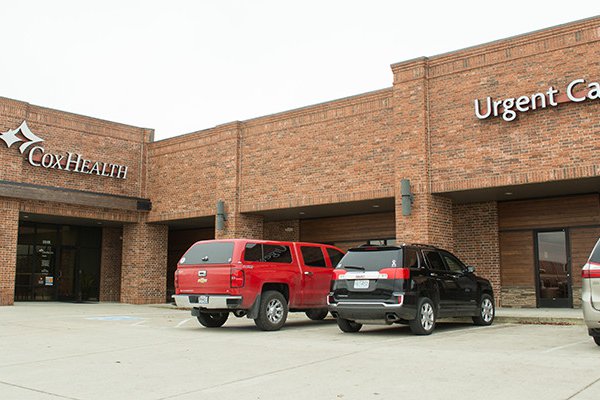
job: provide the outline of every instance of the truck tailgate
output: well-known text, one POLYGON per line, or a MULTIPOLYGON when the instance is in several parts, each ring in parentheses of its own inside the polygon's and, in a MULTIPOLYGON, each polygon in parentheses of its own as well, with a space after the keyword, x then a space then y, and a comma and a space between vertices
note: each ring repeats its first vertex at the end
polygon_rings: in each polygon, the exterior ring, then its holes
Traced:
POLYGON ((182 294, 225 294, 230 292, 230 284, 231 264, 211 264, 209 265, 191 265, 179 266, 177 270, 177 277, 179 292, 182 294))

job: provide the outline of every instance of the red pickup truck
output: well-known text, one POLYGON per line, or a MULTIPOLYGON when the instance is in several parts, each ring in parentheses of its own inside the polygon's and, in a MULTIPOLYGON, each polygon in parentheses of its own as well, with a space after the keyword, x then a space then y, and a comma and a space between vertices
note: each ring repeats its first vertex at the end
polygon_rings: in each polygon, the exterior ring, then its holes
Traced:
POLYGON ((221 327, 227 320, 231 311, 235 316, 252 318, 260 329, 268 331, 280 329, 286 321, 288 311, 304 311, 310 319, 317 320, 324 319, 327 314, 327 296, 330 290, 333 269, 345 254, 339 249, 329 245, 306 243, 269 241, 243 239, 198 241, 186 252, 179 262, 175 274, 175 293, 173 297, 178 307, 192 308, 192 313, 204 327, 221 327))

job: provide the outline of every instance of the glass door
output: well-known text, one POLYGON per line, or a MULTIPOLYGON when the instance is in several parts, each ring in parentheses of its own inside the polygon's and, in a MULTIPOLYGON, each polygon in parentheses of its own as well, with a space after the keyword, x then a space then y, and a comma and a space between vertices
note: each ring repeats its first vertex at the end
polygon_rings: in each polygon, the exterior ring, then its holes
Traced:
POLYGON ((538 307, 572 307, 572 296, 570 264, 568 255, 569 253, 567 246, 567 232, 564 230, 556 230, 552 231, 539 231, 535 233, 537 289, 537 300, 538 307))

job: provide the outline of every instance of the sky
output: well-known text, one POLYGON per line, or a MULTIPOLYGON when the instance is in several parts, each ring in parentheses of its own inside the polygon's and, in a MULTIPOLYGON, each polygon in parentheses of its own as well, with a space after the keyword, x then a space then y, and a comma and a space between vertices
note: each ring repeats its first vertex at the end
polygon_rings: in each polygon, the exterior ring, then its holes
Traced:
POLYGON ((241 121, 392 86, 391 64, 423 56, 430 56, 598 15, 600 11, 600 1, 492 1, 286 0, 162 0, 86 0, 0 0, 0 95, 33 104, 155 130, 156 140, 204 129, 237 120, 241 121))

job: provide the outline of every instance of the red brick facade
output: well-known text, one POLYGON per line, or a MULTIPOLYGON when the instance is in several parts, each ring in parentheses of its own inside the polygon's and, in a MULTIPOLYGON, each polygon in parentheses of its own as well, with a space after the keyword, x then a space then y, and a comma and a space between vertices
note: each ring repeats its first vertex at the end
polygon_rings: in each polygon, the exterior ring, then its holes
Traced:
MULTIPOLYGON (((308 238, 351 246, 371 239, 435 244, 453 251, 493 283, 498 300, 505 296, 505 305, 536 306, 532 234, 503 229, 498 206, 514 198, 528 199, 597 193, 600 168, 599 100, 568 102, 564 96, 565 86, 578 77, 596 83, 600 78, 600 21, 598 17, 450 53, 393 64, 391 87, 356 96, 244 121, 239 121, 153 143, 152 131, 57 111, 0 98, 0 133, 15 128, 23 121, 44 140, 44 148, 52 152, 77 151, 92 160, 104 160, 129 166, 126 180, 33 167, 19 151, 0 142, 0 224, 3 229, 0 235, 0 304, 12 304, 18 220, 26 215, 55 217, 58 221, 83 219, 88 223, 111 224, 103 229, 100 289, 100 300, 136 303, 163 302, 169 289, 167 282, 182 249, 172 244, 167 248, 168 238, 178 236, 177 230, 197 229, 203 239, 211 228, 216 238, 240 237, 291 240, 308 238), (513 122, 501 118, 477 119, 474 100, 515 98, 545 91, 551 86, 560 90, 559 106, 521 112, 513 122), (510 264, 516 256, 502 247, 521 244, 529 256, 515 279, 510 264), (401 179, 408 179, 413 197, 410 215, 402 215, 401 179), (223 201, 227 218, 222 229, 215 229, 217 201, 223 201), (35 194, 49 187, 64 191, 44 199, 35 194), (115 200, 94 204, 90 194, 110 195, 115 200), (152 210, 130 206, 138 201, 151 200, 152 210), (20 194, 9 191, 16 186, 20 194)), ((570 245, 580 262, 589 243, 600 225, 600 217, 588 208, 583 218, 565 224, 552 218, 544 227, 569 228, 570 245)), ((572 282, 574 297, 580 285, 576 280, 572 282)))

